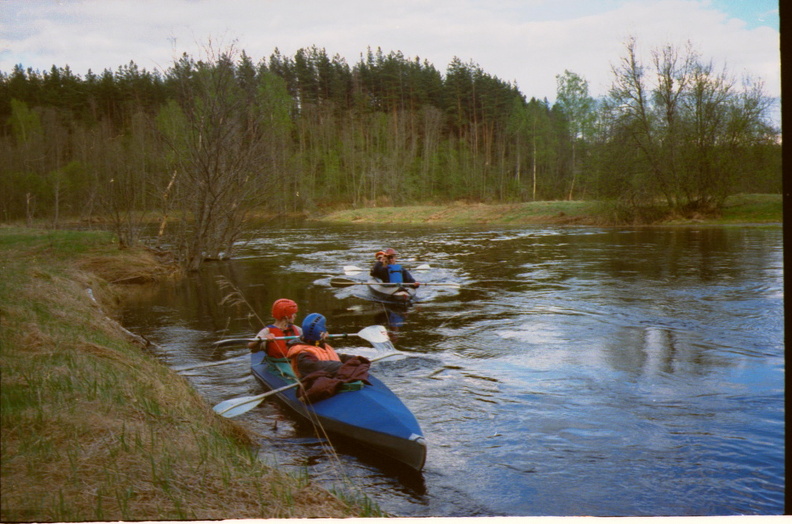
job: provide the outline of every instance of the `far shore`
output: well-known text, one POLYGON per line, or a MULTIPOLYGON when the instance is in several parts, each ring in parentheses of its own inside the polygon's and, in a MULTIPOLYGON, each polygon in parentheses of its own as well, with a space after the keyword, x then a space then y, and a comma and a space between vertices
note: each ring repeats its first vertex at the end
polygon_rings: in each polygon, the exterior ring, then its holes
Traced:
POLYGON ((549 201, 506 204, 490 204, 459 202, 449 204, 371 207, 338 210, 319 215, 311 215, 311 220, 342 223, 465 225, 487 224, 494 225, 590 225, 595 226, 618 225, 746 225, 750 224, 765 225, 783 222, 782 195, 776 194, 730 196, 721 212, 707 215, 693 214, 686 216, 669 213, 664 213, 651 220, 620 216, 614 205, 592 201, 549 201))
MULTIPOLYGON (((779 194, 740 194, 728 198, 724 207, 717 212, 707 214, 693 213, 682 215, 669 212, 660 207, 636 212, 623 208, 612 202, 578 200, 568 201, 544 201, 513 203, 483 203, 462 201, 442 203, 422 203, 399 206, 384 205, 359 207, 348 205, 320 205, 311 209, 283 214, 264 209, 257 209, 247 216, 247 227, 261 227, 272 221, 287 220, 356 224, 384 224, 458 226, 480 225, 523 226, 661 226, 766 226, 781 225, 783 221, 783 196, 779 194)), ((83 229, 111 230, 111 216, 92 215, 88 217, 64 217, 54 230, 83 229)), ((22 220, 1 224, 7 227, 25 227, 48 229, 53 227, 51 221, 40 217, 25 225, 22 220)), ((158 226, 162 224, 162 216, 154 210, 138 216, 137 225, 158 226)), ((171 217, 171 222, 176 221, 176 217, 171 217)))

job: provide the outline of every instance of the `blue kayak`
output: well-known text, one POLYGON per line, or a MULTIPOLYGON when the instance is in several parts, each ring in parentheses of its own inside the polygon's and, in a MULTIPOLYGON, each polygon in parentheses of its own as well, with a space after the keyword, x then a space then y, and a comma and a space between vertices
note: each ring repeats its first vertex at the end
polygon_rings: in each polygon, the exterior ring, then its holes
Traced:
MULTIPOLYGON (((419 425, 413 414, 390 389, 370 373, 368 379, 371 385, 355 382, 344 386, 344 390, 329 398, 307 405, 297 398, 297 388, 291 388, 275 394, 281 401, 301 418, 320 424, 328 432, 354 441, 371 450, 419 471, 423 468, 426 456, 426 444, 419 425)), ((251 354, 251 368, 254 376, 267 387, 273 390, 294 383, 296 380, 288 360, 267 357, 262 351, 251 354)))

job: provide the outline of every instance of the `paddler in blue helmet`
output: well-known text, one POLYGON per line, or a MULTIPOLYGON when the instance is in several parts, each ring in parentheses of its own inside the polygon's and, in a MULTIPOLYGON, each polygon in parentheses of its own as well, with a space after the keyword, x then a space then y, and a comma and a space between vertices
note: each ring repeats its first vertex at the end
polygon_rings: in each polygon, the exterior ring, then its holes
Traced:
POLYGON ((379 258, 370 271, 371 276, 379 279, 383 282, 390 283, 410 283, 417 287, 420 285, 412 276, 409 271, 396 262, 398 254, 393 248, 389 248, 383 251, 383 256, 379 258))
POLYGON ((326 342, 327 336, 326 319, 322 314, 312 313, 304 318, 302 325, 302 335, 297 343, 291 346, 288 351, 287 356, 291 362, 291 366, 299 379, 315 371, 325 371, 329 373, 335 373, 343 363, 354 357, 351 355, 339 354, 326 342))

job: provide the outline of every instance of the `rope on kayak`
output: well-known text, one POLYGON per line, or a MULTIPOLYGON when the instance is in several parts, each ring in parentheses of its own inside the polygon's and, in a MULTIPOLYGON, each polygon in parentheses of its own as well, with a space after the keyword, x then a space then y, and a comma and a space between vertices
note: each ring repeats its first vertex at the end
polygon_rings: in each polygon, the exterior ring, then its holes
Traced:
POLYGON ((354 489, 354 484, 349 476, 346 472, 340 458, 333 445, 328 433, 320 421, 313 408, 313 404, 306 399, 306 403, 311 409, 306 410, 310 421, 320 441, 320 445, 324 453, 329 459, 332 465, 337 468, 338 475, 339 479, 343 481, 347 489, 354 489))

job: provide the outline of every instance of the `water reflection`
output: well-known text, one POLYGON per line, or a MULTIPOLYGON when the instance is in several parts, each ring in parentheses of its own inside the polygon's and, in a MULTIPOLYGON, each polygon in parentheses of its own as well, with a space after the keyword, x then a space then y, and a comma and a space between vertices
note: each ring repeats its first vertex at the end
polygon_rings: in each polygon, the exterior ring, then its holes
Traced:
MULTIPOLYGON (((250 335, 260 329, 273 300, 286 296, 300 303, 300 317, 315 310, 326 315, 337 332, 355 332, 370 324, 388 325, 401 358, 378 362, 373 370, 416 414, 430 445, 424 474, 410 476, 335 442, 338 458, 330 457, 310 429, 298 425, 274 403, 266 403, 242 417, 263 436, 262 456, 287 467, 309 469, 311 475, 327 485, 355 485, 391 513, 408 516, 569 515, 702 515, 780 513, 783 508, 783 326, 782 245, 780 228, 455 228, 311 226, 297 224, 248 239, 238 260, 213 265, 179 285, 165 287, 129 306, 124 322, 165 348, 162 357, 186 375, 210 402, 262 392, 245 365, 245 348, 210 349, 216 339, 250 335), (418 280, 460 282, 461 289, 423 287, 419 301, 410 308, 391 308, 367 299, 364 286, 335 289, 328 282, 350 263, 366 269, 376 251, 389 245, 398 249, 406 266, 431 265, 418 280), (215 281, 220 275, 240 288, 251 307, 220 307, 223 296, 215 281)), ((371 351, 360 340, 342 342, 345 353, 371 351)))

